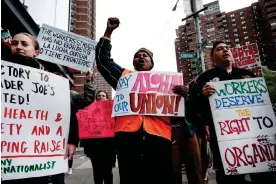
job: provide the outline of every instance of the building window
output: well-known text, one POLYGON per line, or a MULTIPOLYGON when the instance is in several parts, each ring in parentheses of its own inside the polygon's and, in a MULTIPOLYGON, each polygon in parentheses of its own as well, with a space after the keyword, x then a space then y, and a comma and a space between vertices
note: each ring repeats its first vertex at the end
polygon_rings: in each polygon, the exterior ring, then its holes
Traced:
POLYGON ((232 18, 236 16, 233 14, 229 16, 232 18))
POLYGON ((253 6, 253 9, 256 9, 256 6, 253 6))
POLYGON ((250 37, 247 36, 245 36, 244 39, 246 40, 250 37))
POLYGON ((240 15, 243 15, 243 11, 242 12, 241 10, 240 15))
POLYGON ((235 37, 238 37, 238 34, 234 34, 235 37))
POLYGON ((239 41, 238 37, 236 40, 235 38, 235 42, 239 42, 239 41))
POLYGON ((247 35, 249 33, 246 31, 242 33, 245 35, 247 35))
POLYGON ((207 32, 210 32, 215 30, 214 26, 213 28, 207 29, 207 32))
POLYGON ((234 27, 236 27, 236 23, 235 23, 231 25, 234 27))
POLYGON ((247 46, 249 44, 251 43, 248 41, 245 42, 247 46))
POLYGON ((245 30, 246 30, 246 26, 243 26, 242 29, 245 30))
POLYGON ((244 24, 247 22, 243 21, 240 23, 244 24))
POLYGON ((233 29, 233 32, 237 32, 237 29, 233 29))
POLYGON ((271 25, 272 26, 276 26, 276 22, 272 22, 271 25))
POLYGON ((235 22, 235 19, 230 20, 233 22, 235 22))

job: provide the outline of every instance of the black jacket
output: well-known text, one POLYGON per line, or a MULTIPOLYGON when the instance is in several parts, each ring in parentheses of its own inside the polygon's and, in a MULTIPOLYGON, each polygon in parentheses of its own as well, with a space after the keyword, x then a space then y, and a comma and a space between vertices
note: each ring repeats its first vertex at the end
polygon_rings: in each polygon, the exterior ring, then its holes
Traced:
POLYGON ((239 68, 233 67, 231 72, 228 73, 228 72, 217 67, 214 68, 209 70, 205 72, 198 77, 196 81, 196 85, 194 86, 193 90, 190 94, 190 98, 192 98, 194 102, 193 108, 200 116, 200 121, 204 124, 213 127, 213 120, 211 111, 208 98, 204 97, 202 93, 202 89, 204 85, 208 82, 212 81, 215 77, 219 79, 219 81, 223 81, 236 79, 240 79, 256 77, 251 71, 241 68, 239 68))
POLYGON ((105 38, 101 38, 96 47, 96 62, 98 70, 107 82, 108 83, 116 90, 116 88, 118 81, 122 74, 125 69, 120 66, 116 63, 114 61, 111 57, 111 50, 112 46, 111 45, 111 41, 105 38))

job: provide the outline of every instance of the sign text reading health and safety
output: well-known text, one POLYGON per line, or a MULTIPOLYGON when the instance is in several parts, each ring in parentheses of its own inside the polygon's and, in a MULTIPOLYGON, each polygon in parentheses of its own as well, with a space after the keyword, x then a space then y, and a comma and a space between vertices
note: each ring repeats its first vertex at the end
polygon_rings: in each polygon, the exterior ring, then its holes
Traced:
POLYGON ((209 99, 211 108, 222 161, 226 175, 274 171, 275 171, 276 159, 276 140, 275 136, 276 130, 276 121, 265 82, 264 78, 251 78, 253 79, 234 80, 210 83, 216 90, 216 94, 212 95, 209 99))
POLYGON ((135 72, 124 76, 120 78, 117 86, 116 93, 114 100, 112 116, 136 115, 139 114, 145 115, 164 116, 180 116, 184 117, 184 98, 173 93, 172 89, 173 89, 175 85, 182 85, 182 74, 178 73, 150 72, 135 72))
POLYGON ((40 46, 40 53, 38 56, 39 59, 66 66, 85 72, 91 69, 95 58, 95 49, 97 42, 76 34, 64 31, 60 29, 43 24, 40 30, 39 34, 37 38, 39 42, 40 46))
POLYGON ((24 66, 2 61, 1 66, 1 132, 1 174, 2 180, 7 180, 52 175, 67 172, 68 164, 64 158, 69 130, 70 118, 70 108, 69 83, 67 79, 44 71, 24 66))

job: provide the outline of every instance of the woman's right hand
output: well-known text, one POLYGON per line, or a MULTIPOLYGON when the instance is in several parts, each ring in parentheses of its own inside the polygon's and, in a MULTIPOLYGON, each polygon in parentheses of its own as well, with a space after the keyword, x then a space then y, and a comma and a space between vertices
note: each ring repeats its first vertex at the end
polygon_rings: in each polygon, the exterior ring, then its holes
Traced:
POLYGON ((207 84, 203 86, 202 91, 203 96, 208 97, 209 97, 215 93, 216 91, 214 88, 207 84))

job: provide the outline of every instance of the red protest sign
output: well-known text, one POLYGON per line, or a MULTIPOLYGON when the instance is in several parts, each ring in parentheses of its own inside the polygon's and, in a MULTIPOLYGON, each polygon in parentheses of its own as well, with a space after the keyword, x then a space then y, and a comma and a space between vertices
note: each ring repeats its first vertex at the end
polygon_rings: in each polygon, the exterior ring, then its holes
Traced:
POLYGON ((114 137, 115 119, 111 117, 113 102, 112 100, 108 100, 104 101, 97 101, 93 103, 89 106, 82 110, 79 110, 76 115, 77 115, 79 128, 79 135, 80 139, 97 138, 99 138, 114 137))
POLYGON ((231 48, 231 51, 233 55, 234 60, 235 60, 233 64, 234 64, 234 66, 243 68, 248 67, 254 65, 260 65, 260 59, 258 47, 256 43, 251 43, 253 44, 244 45, 239 47, 231 48))

